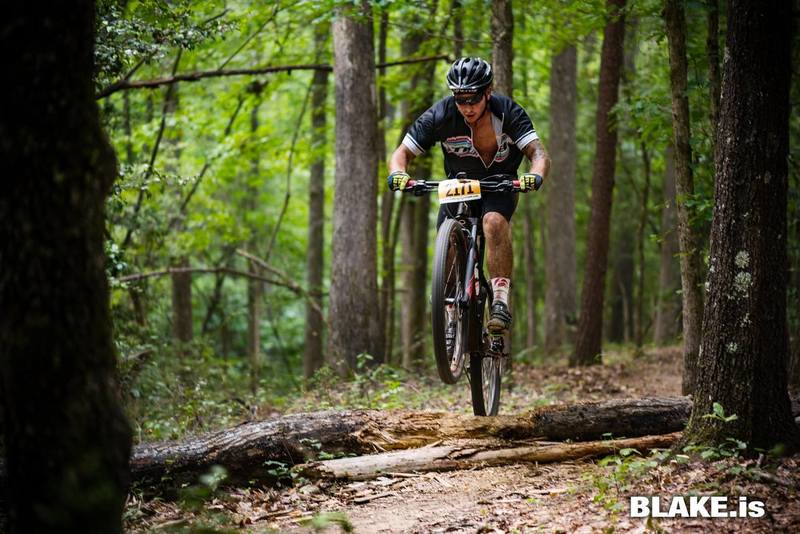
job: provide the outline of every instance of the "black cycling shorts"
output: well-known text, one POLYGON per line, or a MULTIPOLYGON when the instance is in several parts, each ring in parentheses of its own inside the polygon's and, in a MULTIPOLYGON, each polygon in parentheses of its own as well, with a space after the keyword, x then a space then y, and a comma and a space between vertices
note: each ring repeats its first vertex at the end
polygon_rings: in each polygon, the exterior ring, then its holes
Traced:
MULTIPOLYGON (((494 192, 496 193, 482 193, 481 199, 472 201, 473 205, 477 206, 483 216, 490 212, 496 212, 502 214, 509 223, 518 203, 518 193, 494 192)), ((447 216, 448 210, 452 210, 450 213, 454 215, 458 205, 456 202, 452 204, 441 204, 437 220, 437 230, 447 216)))

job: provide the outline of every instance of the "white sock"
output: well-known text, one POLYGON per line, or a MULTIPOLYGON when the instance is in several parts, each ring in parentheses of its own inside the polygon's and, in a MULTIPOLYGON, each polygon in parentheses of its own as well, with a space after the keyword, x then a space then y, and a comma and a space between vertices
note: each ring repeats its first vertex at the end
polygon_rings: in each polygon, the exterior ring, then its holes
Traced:
POLYGON ((508 300, 510 284, 510 278, 497 277, 491 279, 492 289, 493 289, 494 301, 502 302, 508 306, 508 300))

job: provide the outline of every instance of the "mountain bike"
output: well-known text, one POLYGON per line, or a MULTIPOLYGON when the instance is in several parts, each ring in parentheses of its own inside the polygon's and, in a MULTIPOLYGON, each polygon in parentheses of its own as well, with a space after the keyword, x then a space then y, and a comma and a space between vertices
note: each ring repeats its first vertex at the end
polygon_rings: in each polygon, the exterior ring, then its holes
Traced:
POLYGON ((485 249, 481 214, 475 202, 486 192, 499 192, 512 193, 521 191, 515 175, 498 174, 475 180, 467 179, 462 172, 454 179, 438 181, 410 180, 404 191, 419 195, 436 191, 440 202, 446 206, 446 216, 438 230, 434 251, 431 293, 431 316, 434 352, 439 376, 447 384, 456 384, 466 368, 470 386, 474 415, 496 415, 499 408, 502 373, 509 355, 508 335, 496 335, 488 333, 486 308, 491 309, 493 297, 492 289, 484 274, 483 265, 485 249))

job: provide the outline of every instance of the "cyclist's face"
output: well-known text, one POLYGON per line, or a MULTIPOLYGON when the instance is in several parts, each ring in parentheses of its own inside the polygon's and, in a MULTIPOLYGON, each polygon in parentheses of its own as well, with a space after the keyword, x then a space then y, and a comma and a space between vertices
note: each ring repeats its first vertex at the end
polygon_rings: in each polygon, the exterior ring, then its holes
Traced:
POLYGON ((479 93, 461 93, 456 98, 456 104, 459 111, 464 117, 468 123, 474 123, 481 117, 487 105, 489 90, 479 93))

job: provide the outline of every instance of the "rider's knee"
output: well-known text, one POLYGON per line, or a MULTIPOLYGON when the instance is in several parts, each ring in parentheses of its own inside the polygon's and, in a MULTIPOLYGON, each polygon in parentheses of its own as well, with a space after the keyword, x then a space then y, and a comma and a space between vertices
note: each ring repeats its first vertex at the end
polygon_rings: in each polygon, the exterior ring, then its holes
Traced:
POLYGON ((489 238, 499 237, 508 231, 509 226, 507 221, 504 216, 497 212, 488 212, 483 217, 483 230, 485 235, 489 238))

